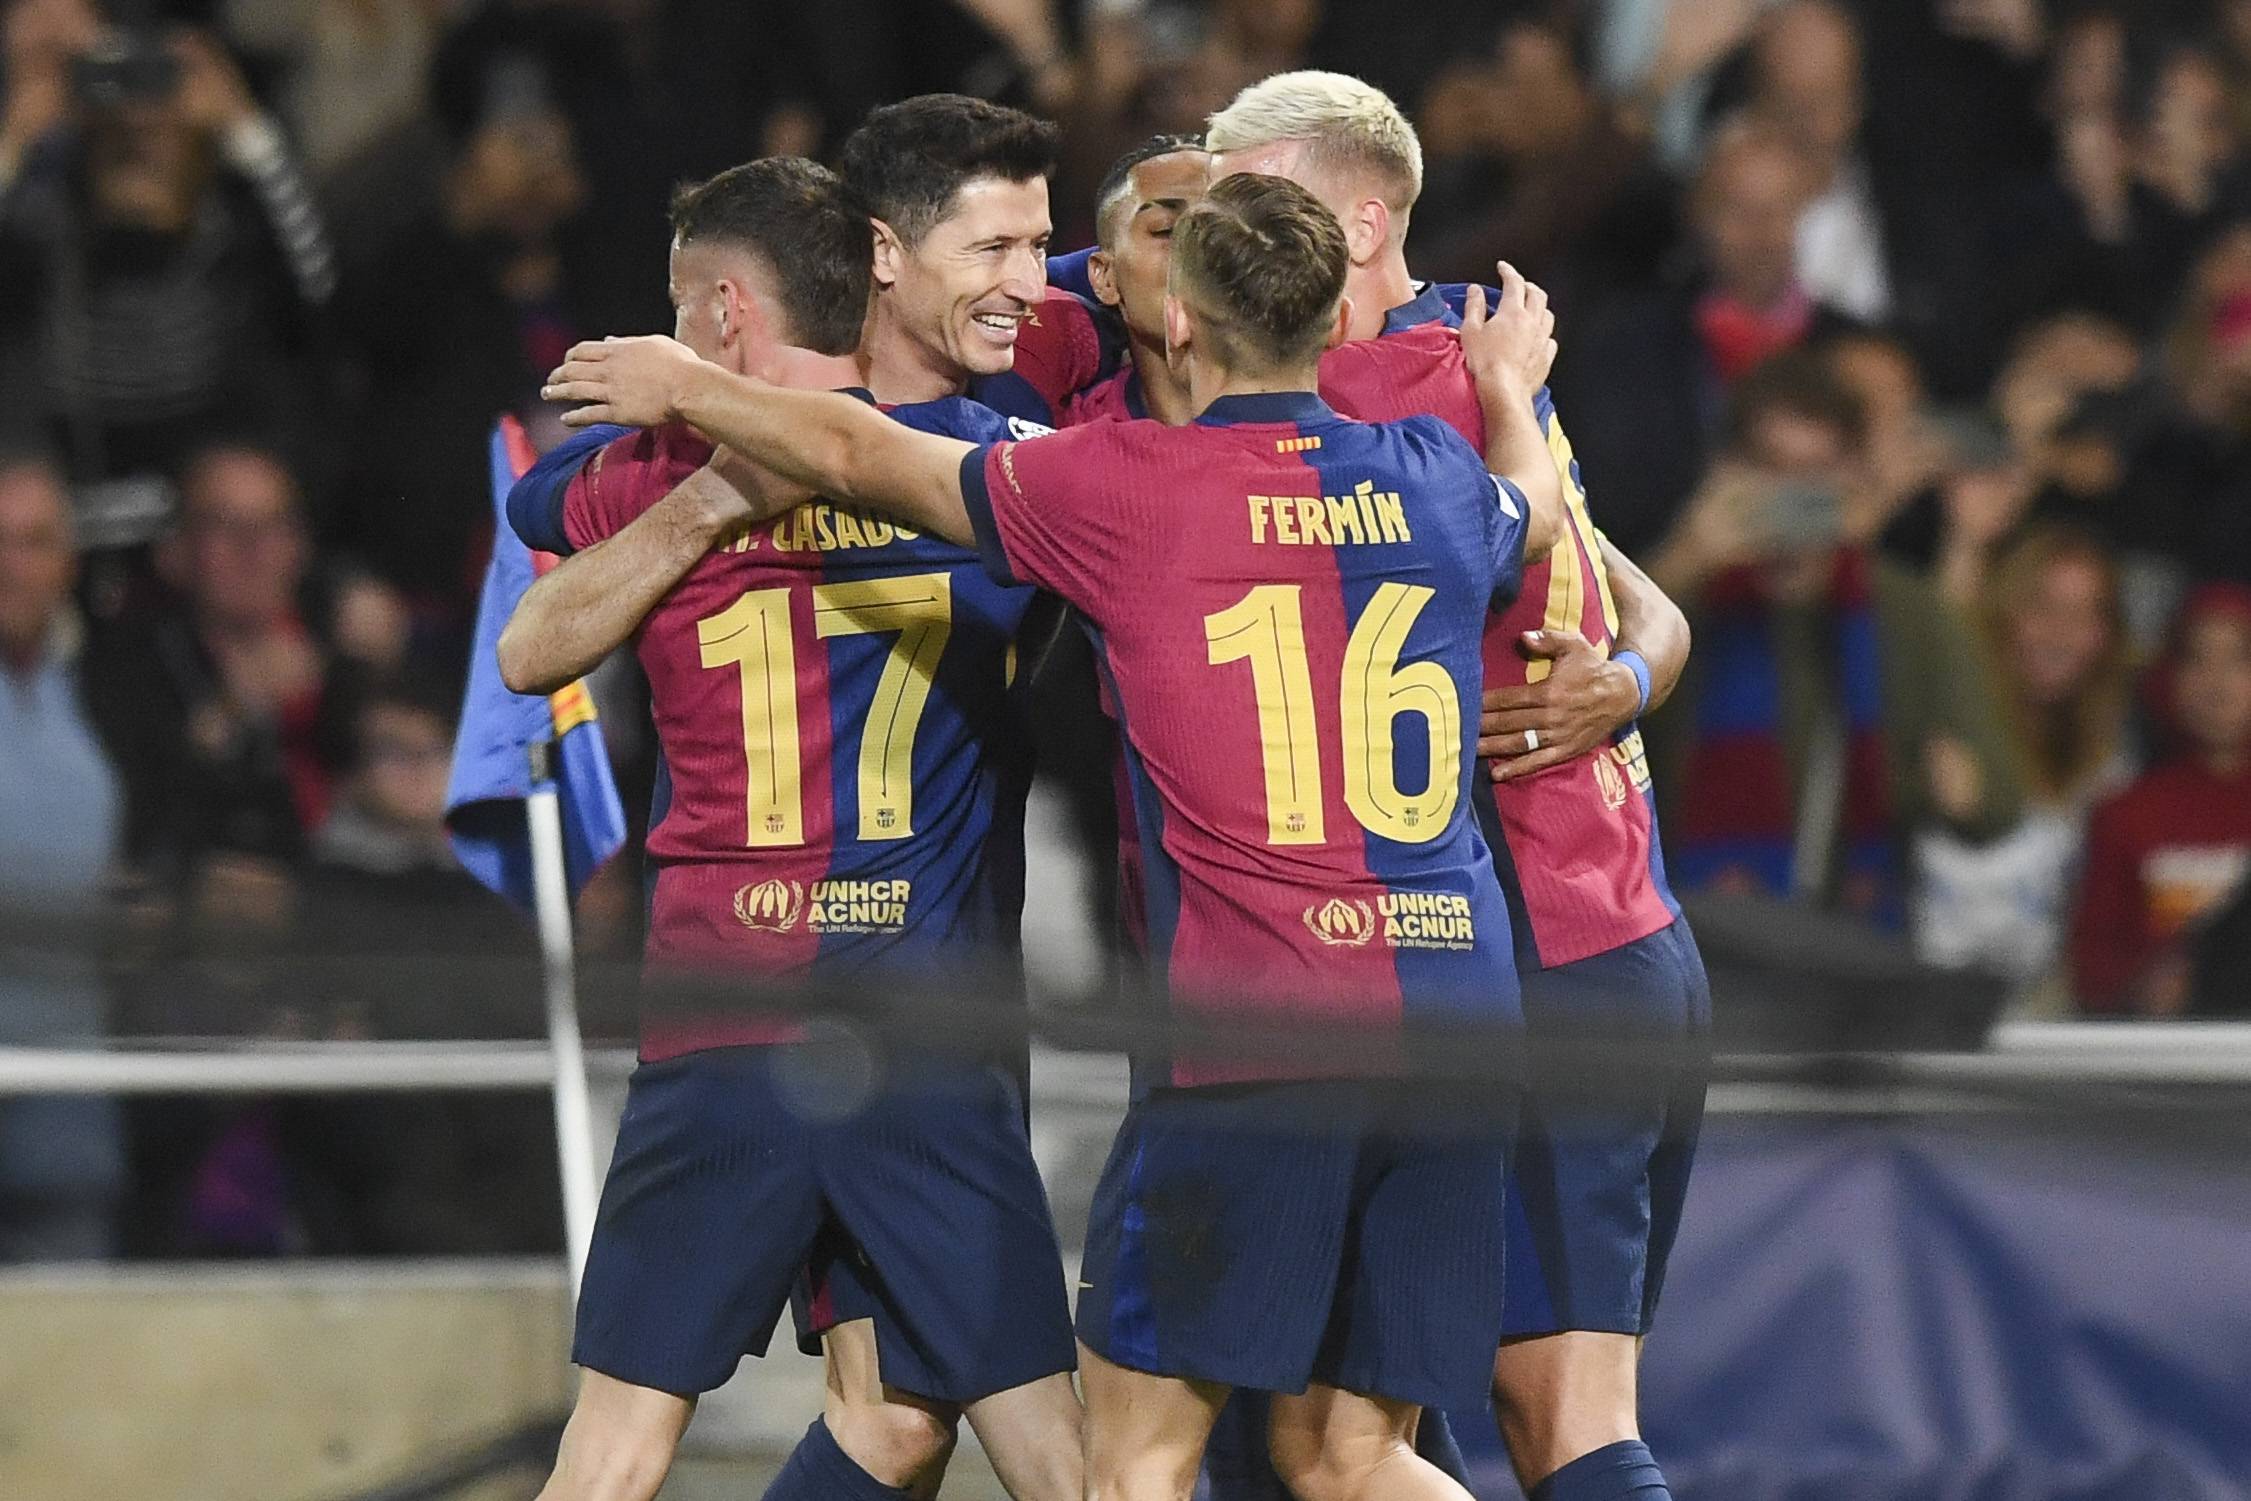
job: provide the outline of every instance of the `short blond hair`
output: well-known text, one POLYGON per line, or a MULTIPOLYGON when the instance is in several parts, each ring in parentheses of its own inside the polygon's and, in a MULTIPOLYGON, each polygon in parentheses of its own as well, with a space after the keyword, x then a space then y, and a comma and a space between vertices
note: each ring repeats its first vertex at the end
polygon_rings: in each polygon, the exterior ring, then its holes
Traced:
POLYGON ((1292 141, 1308 143, 1314 162, 1327 168, 1371 173, 1386 184, 1385 199, 1394 212, 1405 213, 1419 196, 1424 172, 1418 135, 1391 97, 1358 78, 1333 72, 1304 70, 1274 75, 1244 89, 1208 122, 1205 146, 1211 152, 1240 151, 1272 143, 1292 141))

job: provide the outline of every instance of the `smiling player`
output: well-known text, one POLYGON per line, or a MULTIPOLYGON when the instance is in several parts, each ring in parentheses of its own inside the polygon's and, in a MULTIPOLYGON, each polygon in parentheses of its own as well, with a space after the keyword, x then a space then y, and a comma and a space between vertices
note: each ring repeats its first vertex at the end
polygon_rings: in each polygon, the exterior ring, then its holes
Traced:
POLYGON ((842 401, 744 381, 655 338, 578 346, 550 383, 550 399, 589 403, 566 420, 689 421, 793 482, 880 508, 919 530, 978 544, 993 577, 1055 588, 1084 612, 1126 724, 1147 864, 1154 970, 1179 1021, 1233 1023, 1140 1059, 1142 1083, 1098 1192, 1078 1321, 1089 1406, 1089 1493, 1171 1499, 1187 1493, 1216 1408, 1235 1385, 1275 1391, 1275 1462, 1301 1496, 1465 1496, 1408 1445, 1421 1406, 1481 1396, 1499 1331, 1501 1195, 1513 1107, 1503 1086, 1400 1079, 1399 1069, 1449 1023, 1508 1034, 1515 988, 1493 868, 1465 813, 1483 615, 1526 556, 1554 544, 1560 490, 1529 400, 1554 351, 1543 299, 1509 274, 1496 320, 1475 330, 1493 397, 1491 460, 1512 479, 1499 495, 1480 455, 1429 418, 1373 428, 1339 419, 1311 392, 1320 350, 1342 317, 1345 247, 1335 219, 1292 183, 1246 175, 1217 188, 1176 226, 1167 328, 1202 413, 1189 428, 1130 421, 985 448, 908 433, 842 401), (1344 1029, 1351 1047, 1322 1058, 1278 1058, 1260 1027, 1344 1029))

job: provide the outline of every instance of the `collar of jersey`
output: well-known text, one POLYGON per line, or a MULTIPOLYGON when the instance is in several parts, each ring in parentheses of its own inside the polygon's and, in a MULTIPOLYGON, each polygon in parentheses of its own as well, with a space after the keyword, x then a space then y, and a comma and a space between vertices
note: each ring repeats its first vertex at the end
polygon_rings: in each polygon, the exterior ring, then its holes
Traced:
POLYGON ((844 394, 868 405, 875 406, 881 406, 874 397, 871 391, 863 387, 849 386, 836 389, 840 394, 844 394))
POLYGON ((1226 395, 1215 399, 1194 421, 1199 426, 1227 426, 1241 424, 1302 423, 1309 421, 1339 421, 1330 407, 1316 393, 1304 391, 1226 395))
POLYGON ((1381 332, 1386 335, 1400 332, 1442 319, 1447 315, 1448 307, 1436 283, 1424 283, 1415 298, 1390 310, 1386 315, 1381 332))

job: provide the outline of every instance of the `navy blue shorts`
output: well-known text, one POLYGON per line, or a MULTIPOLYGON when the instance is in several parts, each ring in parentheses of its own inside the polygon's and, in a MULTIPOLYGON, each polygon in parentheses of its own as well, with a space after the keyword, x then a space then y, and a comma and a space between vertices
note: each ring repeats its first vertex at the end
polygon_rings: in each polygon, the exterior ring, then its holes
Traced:
POLYGON ((1523 989, 1531 1063, 1510 1194, 1506 1263, 1506 1332, 1516 1338, 1572 1330, 1644 1334, 1650 1327, 1683 1207, 1705 1101, 1711 998, 1700 956, 1684 919, 1653 935, 1576 963, 1524 974, 1523 989), (1619 1044, 1626 1068, 1599 1068, 1602 1050, 1619 1044))
POLYGON ((1130 1107, 1093 1198, 1077 1316, 1079 1338, 1112 1363, 1137 1370, 1275 1392, 1301 1392, 1311 1382, 1428 1405, 1483 1402, 1502 1328, 1501 1231, 1515 1093, 1389 1082, 1327 1081, 1156 1090, 1130 1107))
POLYGON ((1022 1094, 1004 1068, 927 1068, 886 1083, 857 1111, 840 1119, 818 1119, 805 1106, 818 1097, 790 1079, 804 1054, 786 1046, 702 1051, 636 1069, 599 1212, 579 1305, 574 1362, 634 1384, 690 1396, 724 1384, 744 1354, 760 1354, 807 1262, 846 1248, 877 1328, 880 1369, 886 1383, 934 1400, 962 1403, 1076 1366, 1060 1252, 1025 1127, 1022 1094))

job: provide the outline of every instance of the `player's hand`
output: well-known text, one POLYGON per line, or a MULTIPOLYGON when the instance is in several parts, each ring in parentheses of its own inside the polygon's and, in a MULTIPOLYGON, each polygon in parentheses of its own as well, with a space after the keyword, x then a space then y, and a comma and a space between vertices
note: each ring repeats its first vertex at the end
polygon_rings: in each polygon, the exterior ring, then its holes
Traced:
POLYGON ((1496 384, 1528 394, 1543 385, 1555 356, 1554 319, 1545 290, 1528 281, 1507 262, 1498 265, 1501 284, 1497 302, 1488 308, 1483 286, 1474 284, 1468 290, 1460 336, 1469 369, 1481 385, 1496 384))
POLYGON ((1617 730, 1633 719, 1640 707, 1640 686, 1631 668, 1613 661, 1577 631, 1538 630, 1525 633, 1520 644, 1524 656, 1551 662, 1551 672, 1538 683, 1488 690, 1483 696, 1477 749, 1496 783, 1525 777, 1575 758, 1610 742, 1617 730))
POLYGON ((685 391, 705 363, 684 345, 667 336, 653 335, 585 341, 570 348, 564 363, 551 372, 541 394, 545 401, 576 405, 560 418, 566 426, 579 427, 608 423, 651 428, 677 418, 685 391))

